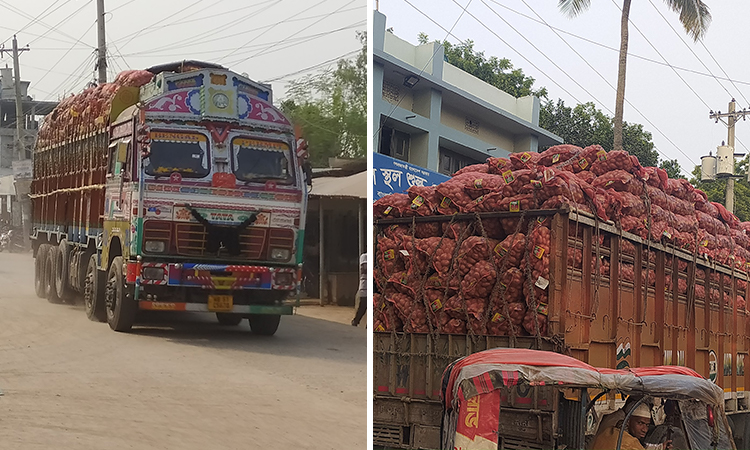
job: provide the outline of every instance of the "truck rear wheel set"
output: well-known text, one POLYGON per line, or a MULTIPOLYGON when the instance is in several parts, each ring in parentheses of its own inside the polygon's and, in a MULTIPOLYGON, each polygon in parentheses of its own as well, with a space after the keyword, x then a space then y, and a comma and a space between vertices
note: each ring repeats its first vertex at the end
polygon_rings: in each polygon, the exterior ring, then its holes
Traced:
POLYGON ((103 273, 98 270, 97 259, 97 255, 95 254, 89 258, 85 274, 83 292, 84 308, 88 318, 93 321, 104 322, 107 320, 107 314, 105 308, 105 301, 104 297, 105 287, 105 277, 103 273))

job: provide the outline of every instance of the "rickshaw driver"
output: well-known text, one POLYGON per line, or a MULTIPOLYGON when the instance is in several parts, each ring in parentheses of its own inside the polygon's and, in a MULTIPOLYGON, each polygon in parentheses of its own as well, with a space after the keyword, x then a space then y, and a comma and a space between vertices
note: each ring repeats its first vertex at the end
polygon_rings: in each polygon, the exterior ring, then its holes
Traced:
MULTIPOLYGON (((649 405, 641 403, 633 412, 628 421, 626 431, 623 435, 620 450, 643 450, 646 448, 641 443, 639 439, 643 439, 649 430, 649 426, 651 419, 651 413, 649 405)), ((598 432, 592 446, 592 450, 609 450, 616 449, 621 427, 625 425, 618 422, 619 423, 598 432)), ((649 449, 672 449, 672 441, 669 440, 656 446, 648 445, 649 449)))

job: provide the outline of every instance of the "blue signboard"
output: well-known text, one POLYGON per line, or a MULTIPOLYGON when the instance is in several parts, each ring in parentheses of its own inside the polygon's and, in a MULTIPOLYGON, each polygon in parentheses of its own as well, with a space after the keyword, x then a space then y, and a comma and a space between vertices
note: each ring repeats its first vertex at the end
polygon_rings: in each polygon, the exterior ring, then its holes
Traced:
POLYGON ((451 177, 399 160, 390 157, 379 153, 373 153, 373 199, 376 200, 393 193, 406 193, 407 189, 412 186, 427 186, 440 184, 451 177))

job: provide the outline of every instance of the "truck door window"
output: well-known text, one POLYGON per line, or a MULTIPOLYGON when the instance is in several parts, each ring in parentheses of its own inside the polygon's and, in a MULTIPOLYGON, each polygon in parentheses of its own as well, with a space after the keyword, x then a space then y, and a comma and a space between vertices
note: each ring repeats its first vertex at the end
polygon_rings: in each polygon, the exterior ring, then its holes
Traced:
POLYGON ((149 156, 144 160, 145 171, 148 175, 157 176, 167 176, 174 172, 179 172, 183 177, 200 178, 207 176, 210 171, 208 164, 208 140, 206 136, 198 133, 152 131, 152 139, 149 156))
POLYGON ((290 160, 291 162, 291 149, 286 143, 244 138, 233 138, 232 143, 234 173, 237 179, 244 181, 256 181, 277 180, 281 182, 291 182, 292 178, 290 160))

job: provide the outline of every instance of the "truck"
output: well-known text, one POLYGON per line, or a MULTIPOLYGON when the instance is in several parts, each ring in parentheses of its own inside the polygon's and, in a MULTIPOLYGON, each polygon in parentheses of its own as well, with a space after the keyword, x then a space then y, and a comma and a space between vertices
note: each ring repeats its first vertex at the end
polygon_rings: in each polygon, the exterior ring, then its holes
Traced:
MULTIPOLYGON (((476 165, 474 177, 453 176, 466 188, 415 187, 374 204, 375 229, 373 390, 373 439, 376 449, 441 449, 442 390, 443 372, 458 359, 492 348, 516 348, 559 352, 596 367, 622 369, 669 365, 688 367, 723 389, 725 409, 737 448, 750 448, 749 400, 750 374, 743 363, 750 349, 750 315, 746 308, 749 285, 744 225, 731 216, 713 236, 698 226, 678 243, 675 228, 662 227, 654 196, 691 190, 683 180, 637 180, 645 207, 636 209, 643 219, 631 222, 619 207, 620 192, 589 191, 601 201, 597 204, 570 199, 545 201, 545 190, 572 175, 544 168, 493 167, 499 158, 489 158, 490 169, 476 165), (716 245, 712 239, 728 237, 733 236, 725 246, 716 245), (600 217, 602 208, 610 210, 610 217, 600 217), (492 175, 505 177, 505 184, 492 175), (470 190, 476 193, 460 200, 470 190)), ((523 428, 505 427, 507 448, 539 448, 524 433, 536 436, 554 404, 534 389, 512 388, 506 407, 527 413, 523 428)), ((622 398, 615 391, 597 399, 596 413, 588 416, 587 433, 596 431, 596 419, 622 405, 622 398)), ((587 189, 598 182, 580 182, 587 189)), ((571 157, 572 163, 587 166, 578 159, 571 157)))
POLYGON ((141 311, 182 311, 215 313, 220 325, 237 325, 246 317, 254 334, 273 335, 278 329, 281 316, 293 314, 299 291, 307 198, 306 145, 298 136, 288 118, 273 105, 272 88, 216 64, 198 61, 181 61, 122 73, 111 83, 104 83, 63 100, 47 118, 40 129, 33 154, 33 178, 30 191, 32 206, 32 248, 35 260, 35 288, 37 295, 55 304, 83 297, 84 311, 93 321, 106 321, 114 331, 129 332, 141 311))

